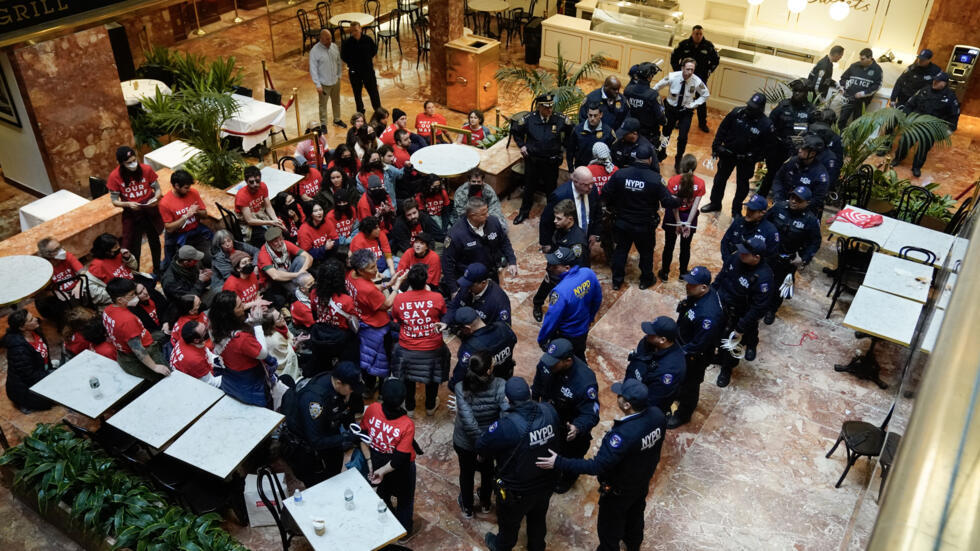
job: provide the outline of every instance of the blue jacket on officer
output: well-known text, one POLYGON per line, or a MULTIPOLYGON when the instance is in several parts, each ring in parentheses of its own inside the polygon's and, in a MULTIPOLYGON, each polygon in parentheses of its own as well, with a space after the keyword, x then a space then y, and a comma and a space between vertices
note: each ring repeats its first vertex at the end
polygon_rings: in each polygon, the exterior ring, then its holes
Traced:
MULTIPOLYGON (((677 310, 679 315, 677 320, 678 334, 678 343, 685 354, 711 354, 719 341, 721 331, 724 329, 725 316, 720 297, 716 290, 709 288, 706 294, 696 299, 686 298, 678 303, 677 310)), ((689 274, 685 274, 685 281, 707 285, 711 284, 711 273, 702 267, 696 267, 689 274)))
POLYGON ((684 352, 677 343, 677 322, 666 316, 660 316, 655 321, 641 323, 645 337, 640 340, 634 352, 629 355, 624 380, 635 379, 639 380, 647 386, 649 403, 667 412, 684 379, 686 371, 686 362, 684 352))
POLYGON ((598 128, 590 127, 587 119, 583 118, 569 133, 565 150, 567 165, 571 172, 575 167, 588 165, 592 158, 592 148, 595 143, 602 142, 611 147, 615 140, 616 135, 611 126, 601 120, 598 128))
POLYGON ((618 129, 628 115, 628 107, 625 97, 618 91, 613 95, 608 95, 602 86, 601 87, 588 93, 582 103, 580 109, 579 116, 579 120, 585 120, 587 116, 587 110, 589 105, 594 103, 599 105, 602 116, 602 122, 614 130, 618 129))
POLYGON ((484 224, 482 236, 476 233, 471 226, 468 219, 464 216, 457 221, 448 232, 445 249, 442 256, 442 268, 444 281, 450 293, 457 289, 457 279, 461 277, 467 266, 474 263, 482 263, 490 273, 494 275, 501 266, 501 258, 505 258, 508 264, 516 264, 516 257, 505 229, 498 218, 494 216, 488 216, 484 224))
POLYGON ((469 359, 475 351, 485 351, 492 355, 494 372, 508 371, 512 373, 515 363, 513 355, 517 344, 517 338, 510 326, 505 323, 498 321, 490 323, 467 336, 461 336, 461 343, 457 352, 457 363, 453 371, 449 384, 449 388, 454 388, 457 382, 462 381, 467 369, 469 359))
MULTIPOLYGON (((602 291, 597 276, 591 269, 573 265, 562 275, 557 275, 549 271, 552 277, 560 277, 560 280, 548 297, 548 309, 543 319, 537 341, 542 345, 556 336, 577 337, 586 334, 602 303, 602 291)), ((565 251, 566 256, 572 251, 562 248, 547 255, 549 264, 553 263, 551 258, 565 251)), ((577 262, 577 258, 569 258, 567 262, 577 262)))
POLYGON ((625 88, 623 94, 629 109, 629 117, 636 118, 640 125, 640 134, 649 137, 659 137, 661 128, 666 122, 666 117, 658 93, 651 88, 650 80, 660 69, 654 63, 646 62, 641 64, 634 65, 629 72, 631 79, 625 88))
MULTIPOLYGON (((623 168, 628 166, 636 160, 636 151, 642 146, 649 147, 651 151, 656 151, 656 145, 651 143, 650 140, 641 133, 642 129, 638 120, 631 117, 628 117, 621 127, 617 136, 617 140, 610 148, 610 155, 611 159, 618 167, 623 168), (626 135, 636 133, 636 140, 631 142, 626 139, 626 135)), ((650 168, 659 174, 659 168, 655 154, 650 168)))
MULTIPOLYGON (((779 252, 779 256, 786 260, 791 260, 798 254, 801 260, 806 264, 810 262, 820 248, 821 240, 820 223, 808 209, 796 210, 791 209, 788 202, 781 202, 775 204, 767 214, 767 219, 775 225, 781 237, 779 252)), ((810 201, 811 194, 808 188, 801 186, 790 194, 806 201, 810 201)))
POLYGON ((659 173, 640 161, 634 161, 630 165, 615 172, 604 187, 601 197, 605 206, 615 214, 614 227, 629 231, 653 231, 660 219, 659 212, 661 207, 672 208, 680 206, 680 201, 670 194, 664 185, 659 173))
POLYGON ((738 246, 737 251, 728 257, 712 286, 718 291, 723 307, 731 310, 738 317, 735 321, 735 330, 740 333, 757 326, 758 322, 768 310, 773 290, 773 271, 763 259, 755 266, 743 263, 740 258, 740 254, 764 255, 766 246, 758 239, 754 238, 738 246))
POLYGON ((805 161, 798 155, 787 160, 779 169, 774 177, 772 192, 775 201, 785 201, 791 191, 801 186, 809 187, 813 195, 810 205, 810 209, 818 218, 822 214, 823 206, 829 191, 830 179, 827 170, 817 157, 825 148, 823 141, 819 136, 811 134, 804 137, 803 143, 800 147, 800 154, 812 154, 813 158, 809 161, 805 161))

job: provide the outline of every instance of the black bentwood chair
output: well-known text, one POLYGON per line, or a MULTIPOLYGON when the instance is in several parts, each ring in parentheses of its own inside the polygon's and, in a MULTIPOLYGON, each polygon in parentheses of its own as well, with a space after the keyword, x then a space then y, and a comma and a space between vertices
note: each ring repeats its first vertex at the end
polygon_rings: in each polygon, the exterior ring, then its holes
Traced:
POLYGON ((293 539, 298 536, 303 536, 283 503, 287 497, 274 472, 268 467, 263 467, 258 470, 257 489, 261 500, 273 518, 279 531, 284 551, 288 551, 293 539))
POLYGON ((850 469, 861 456, 870 458, 882 456, 882 478, 879 494, 883 488, 884 482, 902 436, 895 433, 887 432, 887 427, 894 410, 894 404, 881 425, 877 426, 863 421, 844 421, 838 439, 825 457, 830 458, 840 444, 844 443, 847 456, 847 463, 841 476, 834 487, 839 488, 850 469))

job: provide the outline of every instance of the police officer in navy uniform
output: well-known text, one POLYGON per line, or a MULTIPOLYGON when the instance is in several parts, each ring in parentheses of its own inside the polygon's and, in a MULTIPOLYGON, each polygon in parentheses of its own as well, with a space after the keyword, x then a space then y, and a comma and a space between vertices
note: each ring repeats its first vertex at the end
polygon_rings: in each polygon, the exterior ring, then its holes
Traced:
POLYGON ((837 142, 835 145, 840 144, 840 138, 827 123, 819 121, 813 123, 808 127, 807 134, 819 137, 825 145, 823 149, 817 156, 817 161, 824 166, 828 174, 828 191, 835 191, 839 182, 839 178, 842 167, 842 148, 840 154, 835 146, 834 150, 826 144, 837 142))
POLYGON ((509 297, 491 277, 485 265, 481 263, 474 263, 469 265, 463 275, 456 281, 458 289, 447 306, 447 310, 442 321, 448 325, 453 323, 455 312, 464 306, 473 308, 481 319, 488 325, 498 321, 511 325, 511 307, 509 297))
POLYGON ((520 149, 525 161, 524 191, 520 209, 514 220, 514 224, 521 224, 527 219, 534 201, 534 194, 540 190, 547 194, 551 192, 557 184, 559 167, 563 158, 563 147, 572 128, 571 121, 563 114, 553 112, 554 96, 550 94, 541 94, 535 100, 537 109, 523 117, 511 129, 511 134, 520 149))
POLYGON ((629 72, 630 81, 625 88, 623 95, 629 108, 629 117, 636 119, 640 125, 639 134, 647 139, 657 149, 657 157, 660 162, 667 156, 666 148, 660 148, 661 127, 666 123, 666 117, 657 92, 653 91, 651 87, 651 79, 661 70, 658 66, 650 61, 632 66, 629 72))
POLYGON ((820 59, 810 71, 807 81, 809 88, 822 98, 832 86, 836 87, 836 83, 833 79, 833 65, 843 57, 844 49, 841 45, 835 45, 830 49, 829 54, 820 59))
MULTIPOLYGON (((934 116, 945 121, 949 127, 947 131, 951 134, 956 130, 960 113, 960 107, 955 92, 948 87, 949 74, 941 71, 933 80, 931 85, 920 90, 900 109, 907 113, 920 113, 934 116)), ((913 161, 912 172, 915 177, 921 176, 921 168, 924 164, 932 144, 919 143, 913 161)), ((896 166, 904 159, 908 152, 908 147, 905 140, 900 140, 899 147, 892 165, 896 166)))
POLYGON ((648 388, 650 404, 659 408, 669 415, 672 404, 677 395, 685 376, 686 368, 684 354, 677 342, 677 323, 667 316, 660 316, 654 320, 642 322, 641 326, 644 336, 639 342, 636 348, 629 356, 624 380, 637 379, 644 383, 648 388))
POLYGON ((666 208, 680 207, 680 201, 669 193, 663 183, 659 174, 651 168, 653 149, 644 145, 635 151, 636 160, 626 167, 616 171, 611 177, 604 188, 601 197, 605 208, 611 213, 613 220, 615 250, 611 264, 613 288, 619 290, 625 278, 625 268, 630 248, 635 244, 639 254, 640 279, 639 288, 644 289, 654 284, 653 256, 656 228, 660 219, 659 211, 662 204, 666 208))
MULTIPOLYGON (((599 406, 597 384, 595 375, 586 363, 573 353, 572 344, 566 339, 555 339, 548 345, 537 366, 532 388, 532 400, 551 403, 556 409, 562 424, 568 430, 559 451, 563 456, 575 459, 584 457, 590 446, 592 429, 599 422, 599 406)), ((555 489, 556 493, 566 493, 571 487, 579 475, 573 473, 562 473, 555 489)))
POLYGON ((859 53, 859 61, 854 63, 841 75, 840 86, 843 90, 845 102, 841 108, 839 121, 841 129, 845 128, 853 118, 860 117, 870 104, 882 83, 883 73, 882 69, 874 59, 873 53, 870 48, 864 48, 859 53))
MULTIPOLYGON (((726 328, 722 332, 721 338, 735 337, 744 347, 744 359, 751 362, 755 359, 758 342, 758 323, 770 306, 773 289, 773 276, 772 271, 763 259, 767 246, 759 237, 753 237, 744 243, 738 244, 736 252, 725 260, 722 270, 715 279, 713 286, 718 292, 726 315, 726 328)), ((718 387, 724 387, 729 384, 732 372, 739 362, 738 358, 729 353, 722 353, 721 368, 717 381, 718 387)))
POLYGON ((618 397, 616 402, 624 415, 613 422, 612 428, 606 433, 598 450, 592 459, 573 459, 553 454, 538 458, 537 467, 598 476, 600 498, 598 502, 597 530, 599 541, 598 551, 620 551, 620 542, 624 543, 626 551, 639 551, 643 537, 645 504, 650 482, 659 462, 666 426, 664 415, 658 408, 649 402, 647 388, 636 380, 629 379, 621 383, 615 383, 610 387, 618 397))
POLYGON ((454 293, 457 287, 457 279, 461 277, 467 266, 473 263, 482 263, 486 268, 489 275, 495 282, 499 282, 499 271, 502 261, 506 261, 508 273, 512 276, 517 275, 516 257, 506 230, 496 216, 489 216, 488 204, 482 197, 472 197, 467 200, 465 216, 459 219, 448 232, 442 259, 443 285, 448 293, 454 293))
POLYGON ((457 363, 453 371, 448 388, 454 388, 456 383, 461 381, 466 373, 469 359, 474 353, 480 351, 487 352, 492 359, 494 376, 507 380, 512 377, 515 364, 514 355, 518 339, 508 324, 500 321, 485 323, 473 308, 465 306, 455 311, 452 324, 459 329, 457 333, 461 340, 457 353, 457 363))
POLYGON ((726 259, 736 252, 737 245, 745 242, 752 237, 760 237, 766 245, 765 258, 769 258, 777 253, 779 240, 778 232, 773 224, 764 219, 768 208, 768 201, 762 196, 757 194, 752 196, 745 206, 744 215, 734 218, 731 224, 725 233, 720 243, 721 259, 726 259))
MULTIPOLYGON (((677 46, 672 52, 670 62, 674 71, 681 71, 682 59, 689 58, 696 60, 695 74, 706 84, 709 76, 718 66, 720 62, 720 57, 713 44, 703 36, 703 26, 694 24, 690 37, 679 42, 677 46)), ((706 117, 706 104, 702 103, 697 109, 697 114, 700 131, 709 132, 706 117)))
MULTIPOLYGON (((654 149, 653 143, 642 134, 642 128, 640 122, 631 116, 625 120, 619 130, 617 141, 610 148, 610 153, 613 163, 620 168, 624 168, 636 160, 636 151, 644 146, 654 149)), ((659 164, 655 161, 650 165, 654 170, 659 171, 659 164)))
POLYGON ((893 86, 889 102, 892 107, 899 107, 905 104, 918 91, 931 85, 934 78, 942 72, 941 68, 932 62, 933 52, 929 49, 923 49, 919 54, 913 64, 909 65, 907 70, 900 75, 893 86))
POLYGON ((484 540, 491 551, 510 551, 516 544, 521 522, 527 518, 527 551, 545 551, 546 517, 550 499, 555 487, 557 476, 554 472, 541 469, 535 465, 538 457, 558 451, 564 438, 565 428, 552 404, 533 401, 526 381, 520 377, 513 377, 506 382, 505 394, 510 407, 503 412, 499 421, 493 423, 477 441, 476 450, 479 456, 493 458, 496 469, 497 512, 498 534, 487 533, 484 540))
POLYGON ((296 476, 308 487, 342 472, 345 446, 349 447, 354 443, 347 428, 354 420, 354 412, 362 412, 360 369, 350 361, 339 362, 331 372, 321 373, 311 378, 303 379, 285 393, 282 400, 281 411, 285 416, 286 428, 280 439, 284 457, 296 476))
POLYGON ((773 294, 770 308, 763 321, 768 325, 772 324, 783 299, 779 291, 787 277, 795 277, 795 273, 809 264, 819 249, 821 242, 820 225, 818 219, 807 209, 812 195, 809 188, 801 186, 791 192, 788 202, 776 203, 767 215, 767 219, 775 225, 781 237, 778 254, 768 260, 777 289, 773 294))
POLYGON ((602 291, 597 276, 591 269, 577 265, 579 256, 573 249, 562 247, 546 255, 548 278, 556 284, 548 296, 548 311, 544 316, 537 340, 538 344, 544 349, 552 339, 562 338, 570 341, 577 356, 584 360, 588 333, 602 302, 602 291))
POLYGON ((603 120, 599 102, 583 105, 583 110, 586 114, 574 128, 569 132, 566 147, 566 159, 569 172, 578 166, 587 166, 592 159, 592 148, 595 143, 602 142, 611 147, 616 136, 612 127, 603 120))
MULTIPOLYGON (((576 220, 576 205, 571 199, 562 199, 551 210, 553 214, 554 230, 551 236, 551 242, 541 249, 547 254, 562 248, 570 250, 576 258, 577 265, 587 267, 589 254, 588 238, 576 220)), ((541 322, 543 317, 542 306, 559 281, 551 276, 551 270, 546 270, 545 276, 542 281, 532 300, 533 316, 536 321, 541 322)))
POLYGON ((677 396, 678 408, 669 418, 667 428, 674 429, 690 421, 699 401, 700 386, 704 379, 705 370, 712 362, 721 331, 724 327, 724 313, 718 293, 710 287, 712 277, 710 272, 705 266, 698 266, 682 276, 686 286, 686 298, 678 303, 677 312, 678 342, 685 356, 686 369, 685 376, 677 396))
POLYGON ((813 197, 810 203, 809 208, 819 220, 823 213, 824 204, 829 191, 830 177, 826 168, 818 159, 825 145, 819 136, 812 134, 804 135, 803 140, 797 155, 785 162, 774 177, 772 194, 775 202, 787 200, 790 192, 801 186, 807 187, 811 190, 813 197))
POLYGON ((601 87, 587 94, 580 108, 579 120, 586 120, 587 111, 593 104, 600 108, 602 122, 614 130, 618 129, 628 114, 629 107, 621 91, 622 86, 618 78, 614 75, 609 75, 601 87))
POLYGON ((712 146, 712 156, 718 159, 717 171, 713 182, 709 203, 700 209, 704 213, 720 210, 727 182, 732 172, 736 171, 736 188, 731 207, 732 218, 737 217, 741 210, 741 206, 749 192, 749 181, 754 175, 755 163, 764 158, 766 149, 774 139, 772 124, 764 112, 766 101, 764 94, 756 93, 747 101, 746 106, 733 109, 723 120, 716 133, 712 146))
POLYGON ((815 108, 808 100, 808 84, 802 79, 796 79, 788 84, 792 94, 789 98, 781 100, 768 116, 772 124, 776 140, 768 149, 766 160, 766 174, 757 192, 765 197, 769 195, 776 173, 786 160, 797 153, 797 145, 794 139, 802 135, 810 123, 815 122, 817 116, 815 108))

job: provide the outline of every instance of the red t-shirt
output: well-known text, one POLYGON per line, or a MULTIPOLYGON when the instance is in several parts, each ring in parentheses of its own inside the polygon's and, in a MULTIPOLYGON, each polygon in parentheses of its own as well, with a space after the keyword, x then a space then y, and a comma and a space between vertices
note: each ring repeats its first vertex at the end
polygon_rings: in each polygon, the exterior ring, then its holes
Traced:
POLYGON ((199 347, 180 341, 174 345, 170 358, 170 365, 175 369, 196 378, 200 378, 208 374, 212 373, 212 367, 208 359, 205 347, 199 347))
MULTIPOLYGON (((696 198, 701 197, 705 195, 705 182, 700 178, 694 175, 693 182, 693 195, 689 198, 678 198, 682 204, 678 209, 681 213, 685 213, 689 212, 696 198)), ((668 180, 667 188, 670 193, 676 196, 680 186, 681 175, 675 175, 668 180)))
POLYGON ((46 364, 48 360, 49 354, 48 346, 39 334, 32 332, 32 338, 28 339, 28 343, 40 354, 46 364))
POLYGON ((72 253, 66 251, 66 258, 57 262, 53 267, 52 281, 58 284, 59 291, 68 291, 72 289, 77 285, 78 281, 67 281, 78 275, 83 269, 82 265, 72 253))
POLYGON ((330 227, 325 219, 318 228, 313 227, 308 221, 299 228, 297 241, 299 248, 308 251, 314 248, 326 246, 326 242, 330 237, 330 227))
MULTIPOLYGON (((170 341, 172 345, 176 345, 177 341, 182 341, 181 335, 181 331, 183 327, 187 322, 192 321, 209 325, 209 320, 207 314, 204 312, 200 312, 195 315, 186 315, 179 317, 177 321, 173 324, 170 341)), ((206 342, 206 346, 209 348, 213 348, 213 343, 209 337, 206 342)))
POLYGON ((311 167, 308 175, 297 184, 299 192, 302 195, 312 198, 318 194, 321 188, 322 182, 322 175, 318 169, 311 167))
POLYGON ((463 141, 469 145, 475 146, 486 137, 486 133, 483 125, 479 125, 478 127, 474 128, 470 127, 469 123, 465 123, 462 127, 463 129, 470 130, 471 134, 468 142, 463 141))
MULTIPOLYGON (((266 270, 271 269, 276 267, 265 244, 260 249, 257 259, 257 266, 263 275, 263 280, 268 279, 265 275, 266 270)), ((296 245, 289 241, 284 241, 285 246, 288 258, 287 262, 291 262, 294 257, 299 254, 301 249, 296 245)), ((282 266, 282 270, 288 270, 289 266, 282 266)))
POLYGON ((139 166, 141 170, 141 176, 139 180, 125 183, 120 173, 122 167, 118 167, 111 172, 106 183, 108 190, 119 193, 121 201, 144 203, 151 199, 156 194, 150 184, 157 182, 158 177, 154 170, 148 165, 141 163, 139 166))
POLYGON ((241 331, 234 334, 220 355, 225 367, 234 371, 245 371, 258 365, 258 356, 261 351, 261 345, 253 334, 249 332, 241 331))
POLYGON ((410 459, 414 461, 416 456, 413 444, 415 429, 413 422, 406 414, 394 420, 387 419, 384 414, 380 402, 376 402, 367 407, 361 422, 361 430, 371 436, 371 449, 383 454, 392 454, 396 451, 410 454, 410 459))
POLYGON ((357 213, 356 209, 351 211, 352 217, 343 217, 338 220, 335 210, 331 209, 331 211, 326 214, 324 226, 328 227, 327 235, 329 239, 337 240, 341 236, 346 238, 350 236, 359 220, 355 217, 357 213))
POLYGON ((613 168, 612 172, 607 171, 606 166, 595 164, 591 164, 587 167, 592 174, 594 179, 594 183, 597 193, 601 193, 602 189, 609 179, 618 169, 618 167, 613 168))
POLYGON ((416 200, 421 210, 432 216, 440 216, 446 206, 450 205, 450 200, 446 190, 442 189, 440 194, 430 195, 424 195, 420 193, 416 195, 416 200))
MULTIPOLYGON (((363 219, 369 216, 376 215, 377 208, 373 208, 367 193, 365 193, 360 197, 357 207, 357 214, 359 219, 363 219)), ((379 221, 381 224, 382 230, 387 231, 391 229, 390 225, 385 217, 380 217, 379 221)), ((390 210, 394 212, 394 205, 390 196, 385 198, 385 203, 389 205, 390 210)))
POLYGON ((269 197, 268 189, 265 183, 261 182, 258 191, 253 194, 249 189, 247 185, 243 185, 236 194, 235 199, 235 212, 240 214, 243 207, 249 207, 252 213, 261 212, 263 208, 265 199, 269 197))
MULTIPOLYGON (((322 323, 342 329, 347 329, 351 326, 348 322, 348 318, 335 311, 330 304, 330 300, 326 301, 320 301, 315 290, 311 293, 311 305, 317 323, 322 323)), ((339 306, 342 311, 352 316, 356 316, 357 314, 352 296, 345 294, 336 294, 331 297, 332 301, 339 306)))
MULTIPOLYGON (((162 218, 165 223, 169 224, 183 217, 184 215, 192 205, 197 204, 199 213, 204 213, 206 208, 204 203, 198 192, 191 188, 188 193, 182 197, 178 197, 173 191, 169 192, 162 197, 159 203, 159 210, 162 218)), ((181 227, 171 233, 183 233, 196 228, 199 225, 197 213, 187 219, 181 227)))
POLYGON ((159 324, 160 321, 157 309, 155 303, 152 299, 149 299, 147 303, 140 302, 139 305, 149 316, 155 323, 159 324))
POLYGON ((328 173, 332 171, 335 167, 342 171, 347 177, 352 179, 356 177, 361 165, 360 160, 355 159, 354 168, 352 169, 339 165, 332 160, 329 162, 326 169, 328 173))
POLYGON ((136 337, 140 338, 141 345, 145 348, 153 344, 153 339, 137 316, 124 307, 120 307, 113 304, 106 307, 103 313, 103 323, 105 327, 108 339, 117 350, 124 353, 132 354, 132 350, 128 344, 129 340, 136 337))
POLYGON ((241 278, 233 274, 229 275, 222 287, 222 290, 229 290, 234 292, 243 303, 247 303, 251 302, 258 296, 259 290, 259 284, 257 276, 254 272, 245 278, 241 278))
POLYGON ((394 146, 393 150, 394 156, 394 166, 397 168, 403 168, 406 162, 410 160, 411 154, 405 149, 400 146, 394 146))
POLYGON ((427 283, 437 287, 441 279, 441 259, 435 251, 429 250, 423 258, 418 258, 412 249, 404 253, 401 257, 398 266, 398 270, 407 270, 416 264, 424 264, 428 265, 428 274, 427 283))
MULTIPOLYGON (((415 126, 417 133, 424 138, 430 138, 432 129, 431 126, 434 123, 442 125, 447 125, 447 120, 442 115, 437 113, 431 116, 430 116, 424 112, 417 114, 415 121, 415 126)), ((435 135, 441 135, 445 132, 438 130, 435 135)), ((431 139, 429 143, 434 143, 431 139)))
POLYGON ((400 128, 394 122, 384 130, 379 138, 382 143, 390 146, 394 146, 395 141, 394 136, 395 132, 400 128))
POLYGON ((443 344, 442 333, 436 330, 435 325, 446 311, 446 304, 441 294, 426 290, 410 290, 396 296, 392 306, 392 313, 394 318, 400 325, 399 345, 408 350, 434 350, 440 348, 443 344))
POLYGON ((105 341, 95 346, 90 346, 90 349, 102 356, 113 360, 117 360, 117 351, 113 344, 109 341, 105 341))
POLYGON ((382 183, 384 182, 384 172, 379 170, 375 171, 360 171, 357 175, 357 179, 365 191, 369 188, 369 177, 373 175, 377 176, 382 183))
POLYGON ((309 327, 314 324, 314 320, 311 305, 308 305, 299 300, 295 300, 290 307, 290 312, 294 323, 299 326, 305 327, 309 327))
POLYGON ((320 146, 320 154, 318 158, 315 147, 312 139, 308 139, 297 145, 295 152, 303 157, 308 163, 312 163, 321 166, 325 164, 324 158, 329 155, 329 151, 326 139, 322 134, 319 138, 320 146))
POLYGON ((91 343, 81 335, 81 333, 77 331, 69 335, 69 336, 63 343, 64 348, 73 356, 77 355, 83 351, 91 348, 91 343))
POLYGON ((391 254, 391 250, 389 242, 384 232, 381 232, 378 239, 370 239, 363 231, 354 236, 350 244, 350 251, 354 252, 361 249, 368 249, 372 250, 377 258, 384 258, 386 254, 391 254))
POLYGON ((346 286, 349 294, 353 300, 355 312, 360 320, 372 327, 382 327, 388 323, 390 319, 384 305, 386 298, 383 292, 372 282, 360 277, 353 277, 350 272, 346 279, 346 286))
POLYGON ((118 277, 126 279, 134 279, 133 274, 129 267, 124 264, 120 255, 113 258, 105 259, 94 259, 89 263, 88 272, 100 280, 104 283, 108 283, 112 279, 118 277))

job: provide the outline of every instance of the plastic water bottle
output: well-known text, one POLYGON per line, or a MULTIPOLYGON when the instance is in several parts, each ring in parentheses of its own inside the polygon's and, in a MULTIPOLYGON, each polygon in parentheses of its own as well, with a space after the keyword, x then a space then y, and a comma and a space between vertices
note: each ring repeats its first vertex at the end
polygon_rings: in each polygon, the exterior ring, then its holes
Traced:
POLYGON ((92 389, 95 399, 101 399, 103 396, 101 389, 100 390, 101 385, 99 380, 97 376, 92 376, 89 381, 90 388, 92 389))
POLYGON ((379 515, 379 522, 383 523, 387 522, 387 517, 385 513, 387 512, 387 503, 383 500, 379 500, 377 507, 377 511, 379 515))
POLYGON ((345 505, 346 510, 354 510, 354 502, 353 504, 354 495, 353 491, 349 488, 347 488, 344 493, 345 505))
POLYGON ((294 490, 293 499, 295 505, 300 506, 303 504, 303 500, 301 491, 298 489, 294 490))

